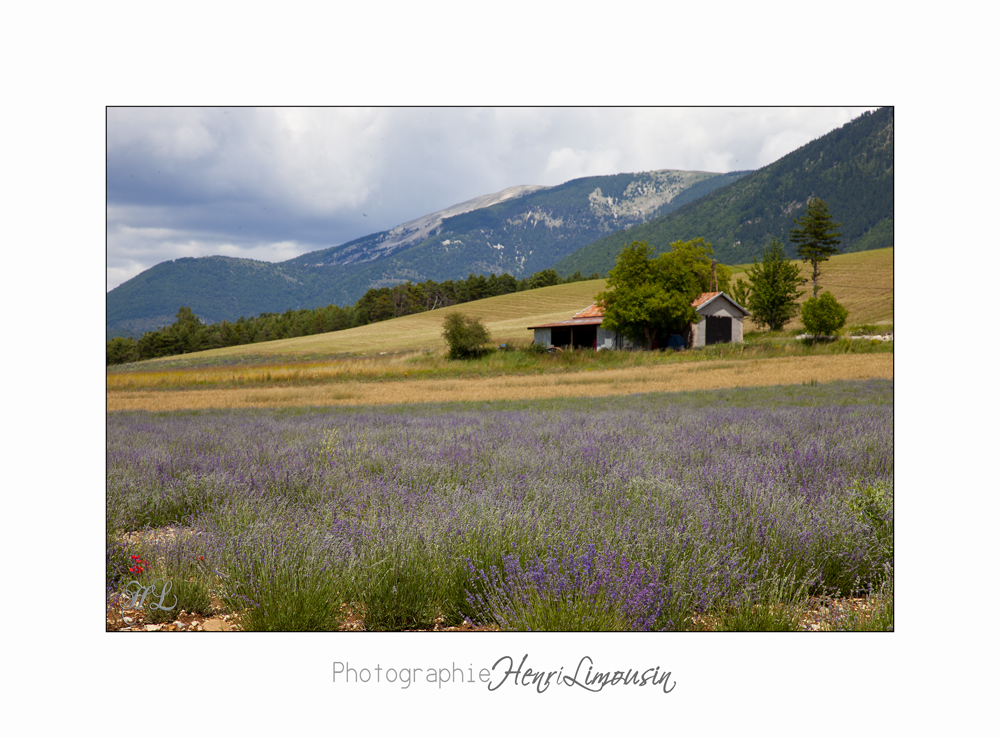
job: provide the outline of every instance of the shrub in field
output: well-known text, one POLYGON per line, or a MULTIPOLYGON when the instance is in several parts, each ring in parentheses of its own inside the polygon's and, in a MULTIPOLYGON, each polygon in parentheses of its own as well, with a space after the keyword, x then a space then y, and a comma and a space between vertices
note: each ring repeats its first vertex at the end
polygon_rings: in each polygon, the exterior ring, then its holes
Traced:
POLYGON ((833 629, 851 631, 888 632, 894 631, 894 615, 893 600, 891 595, 876 595, 871 609, 855 613, 838 622, 833 629))
MULTIPOLYGON (((894 520, 892 487, 885 484, 861 484, 852 489, 846 505, 858 518, 861 523, 870 529, 874 536, 873 558, 880 562, 889 562, 885 565, 892 565, 894 549, 893 537, 893 526, 894 520)), ((893 617, 890 611, 889 618, 893 617)))
POLYGON ((192 578, 187 580, 181 579, 175 581, 175 588, 179 602, 178 607, 186 612, 199 614, 205 616, 212 615, 213 609, 209 588, 206 583, 196 578, 192 578))
POLYGON ((123 542, 116 540, 116 510, 113 502, 109 502, 109 508, 106 514, 106 585, 110 593, 116 591, 119 584, 128 574, 130 563, 129 555, 123 542))
POLYGON ((611 631, 651 629, 660 614, 663 588, 654 572, 631 563, 626 557, 596 553, 592 544, 582 556, 550 550, 544 560, 536 556, 526 563, 516 553, 504 557, 502 567, 475 573, 482 582, 483 595, 470 595, 470 602, 480 620, 497 623, 505 630, 530 631, 611 631))
POLYGON ((313 550, 313 541, 286 529, 274 531, 258 528, 227 542, 220 563, 223 603, 241 613, 241 623, 247 631, 313 631, 332 630, 336 628, 341 602, 338 579, 320 552, 313 550))
POLYGON ((433 575, 433 567, 419 556, 399 552, 394 556, 364 567, 366 581, 359 594, 363 604, 363 622, 367 630, 391 631, 432 627, 436 615, 435 600, 439 584, 433 575))
POLYGON ((843 631, 894 631, 894 579, 892 565, 886 565, 883 582, 876 588, 868 593, 868 597, 866 603, 867 607, 846 611, 827 625, 827 629, 843 631))
POLYGON ((121 601, 120 590, 129 575, 128 569, 130 561, 124 544, 114 541, 109 537, 106 543, 106 614, 110 616, 114 612, 118 612, 121 601))
POLYGON ((734 610, 727 612, 718 619, 712 630, 723 632, 729 631, 742 632, 786 632, 799 630, 802 608, 793 605, 779 604, 745 604, 734 610))
POLYGON ((131 563, 126 547, 123 543, 110 540, 106 541, 106 584, 108 588, 117 588, 120 583, 129 575, 129 567, 131 563))
POLYGON ((183 524, 199 512, 213 507, 221 498, 219 488, 224 482, 209 475, 198 474, 188 469, 165 470, 165 463, 155 463, 157 479, 155 485, 140 487, 134 484, 135 468, 118 469, 112 474, 109 470, 109 483, 112 477, 117 477, 116 482, 122 486, 124 494, 118 499, 118 508, 115 512, 122 524, 126 521, 130 531, 146 527, 155 528, 170 525, 183 524))
POLYGON ((446 318, 443 325, 443 335, 449 347, 448 356, 452 359, 468 359, 483 355, 489 351, 488 345, 491 339, 489 331, 482 324, 480 318, 471 318, 461 313, 451 313, 446 318))
POLYGON ((725 606, 721 610, 712 629, 718 631, 758 631, 799 631, 804 608, 805 591, 809 582, 809 578, 799 579, 793 576, 773 576, 757 584, 752 595, 741 599, 735 606, 725 606))
POLYGON ((147 623, 158 624, 174 621, 183 607, 175 582, 168 579, 156 577, 148 573, 137 580, 142 587, 154 587, 154 596, 145 602, 145 619, 147 623), (157 596, 163 594, 162 598, 157 596))
POLYGON ((119 587, 125 587, 133 582, 131 590, 154 587, 144 604, 147 622, 158 623, 173 621, 181 610, 206 616, 213 612, 209 585, 210 573, 204 563, 204 556, 191 557, 189 541, 173 540, 144 546, 141 554, 133 554, 128 557, 128 573, 119 583, 119 587), (151 606, 151 597, 157 601, 166 586, 166 591, 162 599, 167 609, 151 606))
POLYGON ((162 576, 148 562, 136 555, 130 556, 134 565, 130 567, 128 578, 122 582, 121 591, 116 598, 118 605, 125 609, 139 609, 144 611, 144 618, 149 623, 162 623, 174 620, 181 609, 178 598, 173 590, 173 584, 169 579, 162 576))
POLYGON ((893 556, 893 525, 894 521, 893 496, 892 489, 886 485, 874 484, 860 484, 853 490, 847 504, 863 523, 871 527, 879 544, 890 561, 893 556))
POLYGON ((808 333, 821 336, 832 335, 846 324, 848 313, 847 309, 840 305, 828 290, 819 296, 808 299, 801 306, 801 319, 808 333))

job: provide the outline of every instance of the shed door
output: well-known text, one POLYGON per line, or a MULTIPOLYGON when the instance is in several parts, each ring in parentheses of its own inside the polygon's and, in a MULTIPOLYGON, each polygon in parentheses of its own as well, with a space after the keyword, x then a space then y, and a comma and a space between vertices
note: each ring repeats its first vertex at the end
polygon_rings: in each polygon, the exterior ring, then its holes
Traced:
POLYGON ((728 317, 707 316, 706 339, 706 345, 721 343, 728 343, 732 341, 732 318, 728 317))

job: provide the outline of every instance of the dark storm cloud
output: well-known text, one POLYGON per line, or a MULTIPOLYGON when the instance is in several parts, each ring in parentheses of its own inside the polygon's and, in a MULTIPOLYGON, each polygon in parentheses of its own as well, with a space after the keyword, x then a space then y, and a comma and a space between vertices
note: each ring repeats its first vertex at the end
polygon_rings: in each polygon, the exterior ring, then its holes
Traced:
POLYGON ((109 111, 108 158, 108 205, 123 222, 239 242, 302 240, 311 242, 328 239, 337 244, 344 236, 336 231, 357 218, 353 211, 321 206, 307 193, 294 193, 295 162, 282 161, 283 133, 267 111, 248 109, 222 110, 214 109, 120 110, 109 111))

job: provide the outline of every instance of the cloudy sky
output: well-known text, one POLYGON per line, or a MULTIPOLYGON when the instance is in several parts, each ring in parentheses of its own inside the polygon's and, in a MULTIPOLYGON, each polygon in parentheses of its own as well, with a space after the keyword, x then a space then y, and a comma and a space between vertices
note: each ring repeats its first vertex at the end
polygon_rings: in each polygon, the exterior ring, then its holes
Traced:
POLYGON ((554 185, 583 176, 666 169, 724 172, 761 167, 858 116, 863 108, 113 108, 107 110, 107 290, 160 262, 186 256, 225 255, 277 262, 389 228, 445 207, 516 185, 554 185))

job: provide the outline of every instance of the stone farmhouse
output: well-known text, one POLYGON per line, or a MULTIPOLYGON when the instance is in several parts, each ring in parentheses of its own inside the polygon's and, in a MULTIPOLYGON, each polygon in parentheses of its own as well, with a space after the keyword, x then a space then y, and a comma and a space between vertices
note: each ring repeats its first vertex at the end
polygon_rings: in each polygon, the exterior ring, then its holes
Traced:
MULTIPOLYGON (((749 315, 748 311, 723 292, 708 292, 700 294, 692 303, 700 319, 690 324, 684 335, 659 333, 653 338, 652 348, 666 348, 701 347, 718 343, 738 343, 743 341, 743 319, 749 315)), ((595 303, 576 314, 569 320, 529 327, 534 333, 534 343, 547 346, 601 349, 626 349, 633 348, 631 341, 603 327, 603 308, 595 303)))

